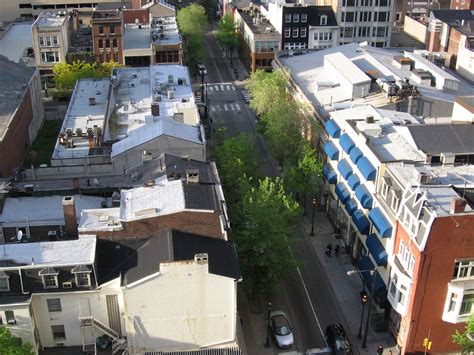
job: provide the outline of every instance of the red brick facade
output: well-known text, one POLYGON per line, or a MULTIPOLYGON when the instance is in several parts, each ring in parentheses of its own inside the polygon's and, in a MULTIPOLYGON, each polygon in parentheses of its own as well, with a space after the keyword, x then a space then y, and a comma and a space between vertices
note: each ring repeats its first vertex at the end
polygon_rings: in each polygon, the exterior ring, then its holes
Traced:
POLYGON ((123 20, 124 24, 135 24, 137 19, 140 24, 147 24, 147 26, 150 22, 150 18, 149 9, 141 9, 137 10, 133 9, 134 10, 123 10, 123 20))
POLYGON ((474 1, 472 0, 451 0, 451 4, 450 8, 452 9, 456 9, 463 10, 461 9, 468 10, 474 10, 474 1))
MULTIPOLYGON (((452 343, 451 336, 456 330, 464 331, 465 323, 454 324, 443 321, 442 317, 447 296, 448 284, 452 279, 456 260, 460 259, 473 258, 474 242, 474 215, 455 215, 437 218, 433 223, 426 247, 422 254, 415 254, 417 259, 409 301, 408 315, 402 324, 409 328, 408 335, 404 350, 406 354, 424 351, 423 341, 431 330, 432 347, 430 352, 439 353, 456 352, 460 350, 458 346, 452 343)), ((405 246, 410 240, 402 228, 397 228, 396 251, 401 239, 405 239, 405 246)), ((413 247, 412 252, 418 249, 413 247)))
POLYGON ((123 28, 121 12, 117 12, 114 16, 97 18, 98 17, 93 17, 92 22, 92 30, 94 54, 98 63, 108 62, 112 60, 123 65, 123 28))
POLYGON ((0 150, 1 154, 0 163, 0 177, 6 177, 11 176, 14 169, 21 167, 26 156, 27 150, 31 143, 29 140, 29 126, 32 120, 33 116, 31 94, 31 89, 28 89, 22 102, 15 113, 10 122, 4 138, 0 143, 0 150))

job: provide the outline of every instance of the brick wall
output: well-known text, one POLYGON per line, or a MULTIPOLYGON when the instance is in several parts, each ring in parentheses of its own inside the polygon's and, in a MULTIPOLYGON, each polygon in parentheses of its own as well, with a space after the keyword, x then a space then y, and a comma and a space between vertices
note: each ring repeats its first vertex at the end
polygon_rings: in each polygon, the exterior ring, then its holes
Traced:
POLYGON ((92 26, 93 46, 97 63, 107 62, 113 59, 118 63, 123 64, 123 35, 122 20, 103 19, 103 21, 94 18, 92 26), (110 26, 114 26, 114 32, 110 32, 110 26), (99 30, 99 29, 102 25, 103 29, 102 35, 99 30), (100 48, 100 41, 102 41, 102 48, 100 48), (116 46, 114 46, 114 38, 116 41, 116 46), (109 51, 106 49, 109 48, 109 51))
POLYGON ((215 212, 213 213, 193 212, 185 211, 163 216, 135 221, 131 222, 123 223, 124 229, 120 231, 110 232, 96 231, 89 231, 84 234, 97 234, 98 237, 115 239, 124 238, 145 238, 156 235, 167 230, 173 229, 185 232, 206 236, 217 238, 222 238, 221 226, 219 218, 219 213, 215 212))
POLYGON ((0 177, 7 177, 11 176, 14 169, 22 166, 29 145, 30 145, 28 129, 33 117, 31 94, 31 89, 28 89, 21 104, 18 108, 8 127, 8 129, 4 138, 0 143, 0 150, 1 154, 0 163, 0 177))
POLYGON ((138 19, 140 24, 148 24, 150 23, 149 18, 149 9, 142 9, 138 10, 124 10, 123 13, 123 20, 125 24, 134 24, 137 22, 134 20, 138 19))

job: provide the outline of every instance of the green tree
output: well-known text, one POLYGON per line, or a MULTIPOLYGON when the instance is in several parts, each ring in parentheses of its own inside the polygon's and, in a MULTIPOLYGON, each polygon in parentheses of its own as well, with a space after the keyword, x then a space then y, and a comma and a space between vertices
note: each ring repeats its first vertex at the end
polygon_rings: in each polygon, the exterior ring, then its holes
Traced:
POLYGON ((77 80, 83 78, 95 78, 110 77, 113 68, 118 67, 122 67, 124 66, 113 61, 99 64, 95 63, 89 63, 82 61, 76 61, 72 63, 60 62, 53 67, 54 81, 56 89, 61 94, 67 97, 71 96, 73 90, 77 80))
POLYGON ((317 159, 315 150, 306 142, 304 142, 301 153, 301 156, 298 162, 295 166, 291 166, 285 171, 284 180, 286 189, 294 195, 298 201, 300 193, 303 197, 304 207, 306 211, 306 196, 314 197, 319 191, 321 186, 322 168, 322 164, 317 159))
POLYGON ((297 265, 290 248, 290 238, 294 235, 297 220, 301 213, 299 206, 290 196, 286 194, 280 178, 272 179, 267 177, 259 182, 258 187, 251 187, 243 199, 242 210, 243 219, 237 230, 233 234, 241 262, 244 283, 254 297, 259 290, 272 290, 277 283, 286 277, 297 265))
POLYGON ((185 61, 192 71, 195 72, 197 64, 204 59, 204 36, 207 25, 207 17, 203 6, 196 4, 192 4, 179 10, 177 14, 177 19, 179 30, 183 37, 185 50, 185 61))
POLYGON ((283 102, 287 100, 286 88, 287 78, 284 72, 280 69, 277 69, 270 73, 261 70, 257 70, 251 74, 246 86, 251 95, 250 107, 256 112, 258 116, 268 113, 275 105, 275 104, 283 102))
POLYGON ((225 48, 228 57, 232 58, 233 50, 237 47, 238 41, 238 35, 235 23, 234 22, 232 14, 226 13, 224 17, 222 17, 218 24, 217 33, 217 40, 219 44, 225 48))
POLYGON ((466 324, 465 331, 461 334, 457 329, 452 336, 452 341, 457 344, 461 347, 462 354, 469 354, 474 351, 474 341, 468 338, 468 333, 472 337, 474 334, 474 314, 471 314, 466 324))
POLYGON ((33 355, 34 353, 31 344, 26 343, 22 344, 18 338, 13 337, 7 327, 1 326, 0 329, 0 354, 5 355, 33 355))

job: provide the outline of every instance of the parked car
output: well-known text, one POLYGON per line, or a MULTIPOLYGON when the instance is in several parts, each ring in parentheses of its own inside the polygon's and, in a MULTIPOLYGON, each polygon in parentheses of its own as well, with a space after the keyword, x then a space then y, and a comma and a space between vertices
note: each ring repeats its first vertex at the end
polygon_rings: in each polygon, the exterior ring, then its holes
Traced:
POLYGON ((200 64, 197 65, 197 68, 199 75, 207 75, 207 70, 204 65, 200 63, 200 64))
POLYGON ((339 355, 352 354, 351 345, 348 339, 345 331, 341 324, 335 324, 327 326, 326 331, 326 340, 328 344, 332 349, 334 354, 339 355))
POLYGON ((270 324, 273 336, 275 340, 276 344, 279 348, 291 348, 294 344, 294 339, 292 329, 289 321, 284 312, 280 311, 275 311, 270 314, 270 324))

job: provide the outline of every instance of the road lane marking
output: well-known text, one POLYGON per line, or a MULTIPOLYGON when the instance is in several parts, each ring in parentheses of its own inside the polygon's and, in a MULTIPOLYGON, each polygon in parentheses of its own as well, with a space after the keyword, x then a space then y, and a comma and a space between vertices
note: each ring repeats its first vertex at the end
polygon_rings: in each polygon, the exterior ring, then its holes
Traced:
POLYGON ((213 62, 215 67, 220 79, 221 83, 223 83, 223 80, 217 65, 215 60, 213 57, 212 60, 213 62))

